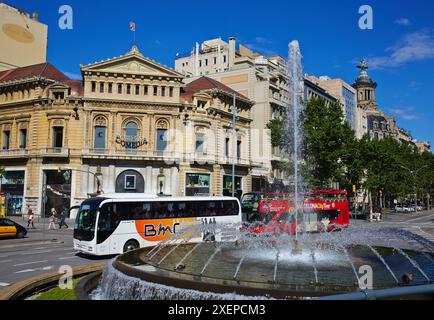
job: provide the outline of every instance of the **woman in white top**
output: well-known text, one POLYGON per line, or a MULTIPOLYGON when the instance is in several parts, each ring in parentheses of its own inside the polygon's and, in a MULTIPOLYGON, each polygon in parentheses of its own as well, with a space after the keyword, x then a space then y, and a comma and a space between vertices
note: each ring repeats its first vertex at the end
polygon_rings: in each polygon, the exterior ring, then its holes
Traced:
POLYGON ((51 214, 49 222, 48 230, 55 229, 56 229, 55 222, 56 217, 57 213, 55 209, 56 208, 52 208, 51 210, 51 214))

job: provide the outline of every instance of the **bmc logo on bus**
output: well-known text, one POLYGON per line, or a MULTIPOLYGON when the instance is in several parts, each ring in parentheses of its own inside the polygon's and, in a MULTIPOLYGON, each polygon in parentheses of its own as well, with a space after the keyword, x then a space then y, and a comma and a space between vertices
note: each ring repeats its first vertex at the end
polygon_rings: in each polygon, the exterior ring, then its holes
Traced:
POLYGON ((154 237, 162 235, 163 237, 166 236, 166 232, 170 235, 175 234, 177 230, 175 229, 180 226, 180 223, 175 223, 171 226, 164 226, 161 224, 157 225, 159 226, 157 227, 153 224, 146 224, 144 227, 144 234, 145 238, 150 237, 154 237))

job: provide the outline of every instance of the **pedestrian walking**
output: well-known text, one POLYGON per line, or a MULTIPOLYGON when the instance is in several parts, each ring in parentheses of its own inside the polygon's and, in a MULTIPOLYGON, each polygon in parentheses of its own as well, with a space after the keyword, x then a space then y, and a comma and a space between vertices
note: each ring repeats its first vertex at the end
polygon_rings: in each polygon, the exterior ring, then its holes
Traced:
POLYGON ((34 225, 34 217, 32 209, 29 209, 28 214, 29 215, 28 219, 28 223, 27 227, 28 229, 31 225, 33 228, 34 229, 36 229, 34 225))
POLYGON ((55 222, 57 214, 57 212, 56 211, 54 207, 53 209, 52 207, 51 212, 49 223, 48 230, 54 229, 54 230, 56 229, 55 222))
POLYGON ((69 226, 66 224, 65 219, 66 219, 65 210, 63 210, 60 215, 59 229, 61 229, 63 226, 64 224, 68 230, 69 226))

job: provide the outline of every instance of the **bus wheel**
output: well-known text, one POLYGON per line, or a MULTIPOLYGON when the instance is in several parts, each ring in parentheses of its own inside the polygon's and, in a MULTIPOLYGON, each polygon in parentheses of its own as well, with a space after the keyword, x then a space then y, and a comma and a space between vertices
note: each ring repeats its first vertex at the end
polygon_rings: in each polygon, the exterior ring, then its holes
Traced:
POLYGON ((125 253, 129 251, 135 250, 139 248, 139 243, 135 240, 130 240, 124 245, 123 252, 125 253))

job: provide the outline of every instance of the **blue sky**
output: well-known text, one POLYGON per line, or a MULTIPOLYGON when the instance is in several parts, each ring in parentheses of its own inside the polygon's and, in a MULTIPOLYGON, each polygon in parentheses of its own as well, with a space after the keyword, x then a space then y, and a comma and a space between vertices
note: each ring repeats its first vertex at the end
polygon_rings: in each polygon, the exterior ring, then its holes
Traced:
POLYGON ((267 55, 276 53, 286 57, 288 41, 298 39, 302 48, 305 72, 316 76, 325 75, 341 78, 352 84, 359 71, 354 67, 361 57, 366 57, 371 65, 369 72, 374 81, 378 82, 377 99, 382 109, 388 114, 396 116, 399 125, 412 133, 415 139, 434 142, 434 103, 430 94, 434 92, 434 22, 434 0, 362 0, 328 0, 292 1, 276 0, 269 2, 262 1, 222 0, 147 1, 131 0, 116 1, 30 0, 6 0, 6 2, 30 12, 38 12, 41 21, 49 25, 48 60, 62 71, 72 75, 79 75, 79 64, 86 64, 124 54, 132 46, 133 36, 129 29, 129 21, 136 22, 136 42, 143 54, 173 68, 176 53, 189 52, 196 42, 219 36, 226 40, 233 35, 237 40, 267 55), (361 5, 369 5, 373 8, 374 30, 361 30, 357 24, 361 16, 358 12, 361 5), (58 27, 59 7, 66 4, 73 8, 73 30, 62 30, 58 27))

